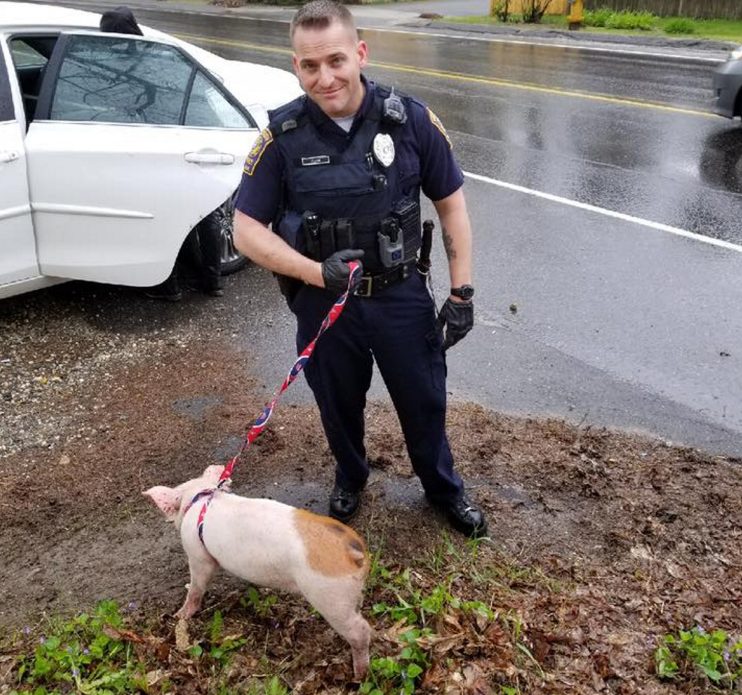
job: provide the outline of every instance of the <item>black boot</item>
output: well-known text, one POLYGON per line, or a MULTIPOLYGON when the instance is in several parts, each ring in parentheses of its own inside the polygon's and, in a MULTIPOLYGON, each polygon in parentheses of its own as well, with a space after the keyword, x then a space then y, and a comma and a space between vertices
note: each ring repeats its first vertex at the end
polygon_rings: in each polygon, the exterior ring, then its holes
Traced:
POLYGON ((465 535, 471 538, 479 538, 487 536, 488 529, 486 520, 482 511, 463 494, 450 502, 440 503, 431 502, 436 508, 444 514, 453 528, 465 535))
POLYGON ((197 228, 198 242, 200 248, 201 264, 201 283, 203 291, 210 296, 217 297, 223 296, 223 283, 221 275, 221 229, 216 211, 214 211, 200 222, 197 228))
POLYGON ((329 504, 329 516, 342 522, 346 523, 352 519, 357 512, 360 505, 360 499, 361 491, 356 491, 346 490, 336 483, 331 494, 329 504))
POLYGON ((174 268, 169 277, 161 284, 145 289, 145 295, 150 298, 155 299, 173 302, 179 302, 182 298, 182 293, 180 289, 177 270, 174 268))

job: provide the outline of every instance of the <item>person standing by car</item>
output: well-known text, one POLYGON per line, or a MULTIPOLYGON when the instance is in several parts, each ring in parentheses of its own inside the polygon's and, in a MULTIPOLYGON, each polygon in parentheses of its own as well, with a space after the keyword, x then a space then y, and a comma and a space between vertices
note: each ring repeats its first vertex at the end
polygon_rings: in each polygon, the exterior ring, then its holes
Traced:
POLYGON ((182 284, 188 284, 189 279, 195 275, 194 281, 204 293, 213 297, 220 297, 224 295, 221 273, 221 227, 219 219, 219 208, 205 217, 187 236, 179 252, 172 272, 164 282, 149 289, 144 293, 150 298, 176 302, 182 298, 182 284), (193 274, 188 270, 193 269, 193 274))
POLYGON ((420 102, 369 81, 361 73, 369 58, 366 43, 360 40, 349 9, 331 0, 313 0, 298 10, 290 24, 294 68, 306 94, 276 110, 248 156, 236 203, 235 243, 242 253, 281 276, 281 286, 297 319, 297 346, 300 350, 315 336, 320 324, 349 279, 348 261, 362 259, 364 276, 356 292, 348 298, 342 318, 323 337, 304 371, 318 404, 325 433, 337 463, 328 513, 345 523, 355 515, 369 471, 364 442, 364 410, 375 358, 399 417, 411 462, 430 502, 445 513, 452 526, 469 536, 480 537, 488 532, 483 512, 465 496, 463 482, 456 472, 446 433, 445 351, 466 335, 473 326, 471 229, 462 188, 463 175, 452 154, 450 141, 439 119, 420 102), (424 278, 415 268, 421 241, 419 190, 432 199, 442 225, 452 290, 436 321, 435 307, 424 278))
MULTIPOLYGON (((198 283, 203 291, 210 296, 218 297, 223 296, 221 272, 221 229, 217 209, 204 218, 188 235, 179 253, 171 273, 164 282, 146 291, 147 297, 169 301, 179 301, 182 297, 180 276, 183 268, 193 264, 198 270, 198 283)), ((138 35, 143 35, 132 11, 125 5, 102 13, 99 28, 103 32, 138 35)))
POLYGON ((125 6, 120 6, 114 9, 104 12, 101 17, 100 24, 100 31, 114 33, 138 35, 142 35, 142 32, 131 10, 125 6))

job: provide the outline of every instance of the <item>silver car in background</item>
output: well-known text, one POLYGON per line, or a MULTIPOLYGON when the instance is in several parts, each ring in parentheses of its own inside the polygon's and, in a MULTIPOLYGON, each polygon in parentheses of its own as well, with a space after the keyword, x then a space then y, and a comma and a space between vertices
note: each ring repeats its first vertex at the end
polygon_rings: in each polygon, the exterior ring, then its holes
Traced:
POLYGON ((713 81, 714 98, 713 109, 716 114, 729 118, 742 117, 742 45, 731 52, 728 60, 720 65, 714 72, 713 81))

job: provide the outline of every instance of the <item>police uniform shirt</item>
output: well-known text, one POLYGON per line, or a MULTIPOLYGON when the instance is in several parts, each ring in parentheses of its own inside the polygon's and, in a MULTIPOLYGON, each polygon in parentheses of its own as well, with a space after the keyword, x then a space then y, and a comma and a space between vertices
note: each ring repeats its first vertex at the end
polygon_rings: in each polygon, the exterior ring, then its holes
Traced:
MULTIPOLYGON (((453 155, 451 142, 442 124, 435 114, 421 102, 408 97, 405 101, 407 108, 407 121, 403 126, 395 148, 395 165, 399 167, 403 191, 419 186, 424 194, 433 201, 442 200, 463 186, 463 174, 453 155)), ((273 134, 266 128, 260 134, 247 158, 235 207, 245 214, 267 225, 274 220, 280 203, 284 164, 278 147, 273 146, 273 134)), ((320 136, 341 149, 354 135, 373 102, 374 83, 361 76, 365 89, 364 99, 348 134, 330 118, 310 99, 305 99, 308 115, 320 136)))

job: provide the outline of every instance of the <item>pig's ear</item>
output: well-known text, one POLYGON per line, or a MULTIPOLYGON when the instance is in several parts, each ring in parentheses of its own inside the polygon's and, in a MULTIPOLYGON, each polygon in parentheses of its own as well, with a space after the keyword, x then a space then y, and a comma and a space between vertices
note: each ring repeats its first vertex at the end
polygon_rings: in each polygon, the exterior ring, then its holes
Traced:
POLYGON ((225 466, 223 465, 209 465, 204 471, 202 475, 203 478, 207 483, 215 485, 217 484, 221 475, 224 470, 225 466))
POLYGON ((171 488, 164 486, 155 486, 142 493, 144 496, 149 497, 165 516, 170 521, 174 521, 177 516, 180 507, 181 499, 181 492, 176 488, 171 488))

